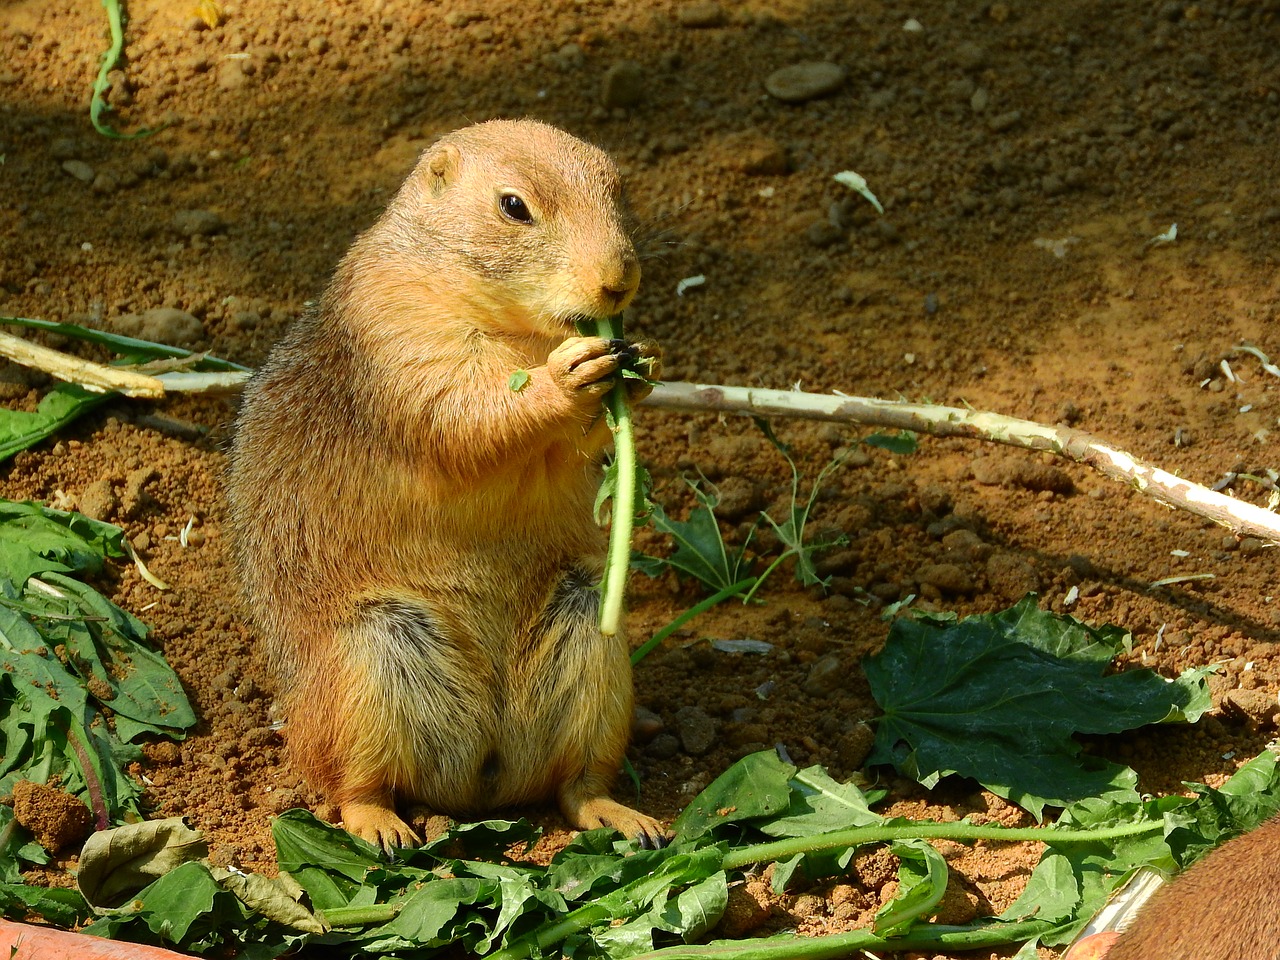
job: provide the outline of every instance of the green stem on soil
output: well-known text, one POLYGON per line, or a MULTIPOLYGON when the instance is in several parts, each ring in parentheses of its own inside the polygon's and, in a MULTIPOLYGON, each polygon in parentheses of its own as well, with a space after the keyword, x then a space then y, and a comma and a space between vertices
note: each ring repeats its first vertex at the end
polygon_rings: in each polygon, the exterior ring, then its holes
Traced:
MULTIPOLYGON (((614 435, 616 482, 614 493, 609 543, 601 589, 600 631, 606 637, 616 636, 621 627, 627 577, 630 565, 631 540, 634 523, 637 477, 637 464, 632 420, 626 394, 624 378, 620 374, 604 401, 609 414, 614 435)), ((606 339, 619 339, 623 336, 621 316, 596 320, 597 335, 606 339)))
POLYGON ((986 949, 1023 942, 1055 930, 1055 925, 1047 921, 1028 921, 995 923, 980 927, 966 927, 938 924, 916 924, 904 935, 896 937, 879 936, 865 928, 838 934, 810 938, 794 937, 669 947, 638 955, 632 960, 831 960, 860 955, 862 951, 893 951, 917 950, 931 953, 937 950, 957 951, 986 949))
POLYGON ((322 917, 331 927, 338 928, 376 925, 388 922, 396 917, 402 909, 403 902, 397 903, 377 904, 331 908, 321 911, 317 910, 316 914, 322 917))
POLYGON ((1051 846, 1063 844, 1096 842, 1161 831, 1164 826, 1161 821, 1081 830, 1053 828, 1009 828, 960 822, 947 823, 918 822, 903 824, 865 826, 807 837, 796 837, 727 851, 722 863, 723 870, 739 869, 750 864, 783 860, 802 853, 904 839, 988 840, 1015 842, 1041 842, 1051 846))
POLYGON ((685 611, 656 633, 632 653, 631 662, 633 666, 638 663, 669 636, 697 616, 723 601, 738 594, 744 589, 756 583, 757 578, 751 577, 730 585, 685 611))

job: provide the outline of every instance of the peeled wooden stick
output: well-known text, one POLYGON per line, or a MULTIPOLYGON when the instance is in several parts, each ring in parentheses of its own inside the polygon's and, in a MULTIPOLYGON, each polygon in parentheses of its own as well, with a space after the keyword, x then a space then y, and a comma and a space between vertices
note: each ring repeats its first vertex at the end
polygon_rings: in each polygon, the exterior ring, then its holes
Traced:
MULTIPOLYGON (((1249 536, 1280 545, 1280 514, 1211 490, 1156 467, 1086 432, 963 408, 847 396, 681 382, 658 383, 642 404, 649 407, 694 412, 725 412, 768 417, 786 417, 841 422, 893 429, 904 429, 935 436, 970 438, 1052 453, 1086 465, 1166 505, 1212 520, 1241 536, 1249 536)), ((166 392, 232 392, 241 388, 249 373, 165 373, 152 377, 87 362, 0 332, 0 355, 96 390, 113 389, 130 396, 161 397, 166 392)))
POLYGON ((1091 467, 1109 477, 1124 482, 1157 501, 1213 521, 1241 535, 1280 544, 1280 514, 1216 492, 1147 463, 1088 433, 1060 426, 1051 426, 992 413, 945 406, 774 390, 674 382, 659 384, 644 402, 648 406, 685 411, 729 412, 762 416, 782 416, 852 423, 894 429, 905 429, 936 436, 966 437, 1053 453, 1091 467))
POLYGON ((0 355, 22 365, 38 369, 60 379, 81 385, 92 392, 102 393, 113 391, 132 397, 157 399, 165 395, 165 386, 155 378, 128 370, 111 367, 62 353, 10 334, 0 332, 0 355))

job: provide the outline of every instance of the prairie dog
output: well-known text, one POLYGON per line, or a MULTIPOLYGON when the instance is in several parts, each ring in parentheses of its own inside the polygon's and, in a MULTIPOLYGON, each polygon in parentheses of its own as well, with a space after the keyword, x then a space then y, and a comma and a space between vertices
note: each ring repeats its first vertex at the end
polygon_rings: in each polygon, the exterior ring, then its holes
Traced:
POLYGON ((1166 887, 1157 892, 1139 912, 1133 924, 1104 953, 1106 960, 1280 960, 1280 818, 1275 818, 1217 848, 1166 887))
POLYGON ((247 388, 231 456, 229 503, 235 554, 249 610, 281 685, 290 755, 313 785, 339 806, 346 829, 387 848, 418 839, 395 811, 397 798, 458 817, 554 796, 575 828, 610 826, 654 844, 664 835, 657 821, 610 799, 607 791, 625 751, 632 714, 632 683, 626 638, 603 639, 597 627, 597 584, 605 541, 592 513, 601 453, 611 437, 600 408, 620 366, 615 343, 575 334, 574 319, 615 315, 632 300, 641 275, 616 168, 603 152, 555 128, 534 121, 492 121, 454 131, 428 149, 378 221, 346 252, 316 311, 295 323, 247 388), (517 369, 530 374, 521 390, 511 384, 517 369))

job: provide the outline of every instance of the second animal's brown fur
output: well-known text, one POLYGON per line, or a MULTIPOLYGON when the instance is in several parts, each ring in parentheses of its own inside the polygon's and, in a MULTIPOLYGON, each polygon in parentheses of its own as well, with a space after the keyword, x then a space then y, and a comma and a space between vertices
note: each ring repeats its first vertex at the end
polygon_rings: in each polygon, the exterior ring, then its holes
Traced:
POLYGON ((1139 913, 1131 928, 1121 935, 1105 954, 1106 960, 1280 960, 1280 819, 1273 819, 1216 849, 1167 887, 1158 891, 1139 913))
POLYGON ((233 452, 229 499, 236 552, 249 607, 282 686, 291 756, 311 781, 339 806, 347 829, 387 847, 416 839, 394 808, 398 799, 460 816, 553 796, 577 828, 607 825, 657 842, 662 832, 657 822, 610 799, 607 792, 625 750, 632 713, 631 675, 625 638, 602 638, 595 620, 604 540, 592 514, 600 454, 609 439, 600 404, 618 369, 617 348, 602 339, 574 335, 574 318, 612 316, 632 299, 640 275, 615 168, 601 151, 543 123, 504 121, 476 125, 446 136, 427 152, 379 221, 352 244, 316 312, 295 325, 248 387, 233 452), (516 370, 530 374, 522 390, 510 386, 516 370))

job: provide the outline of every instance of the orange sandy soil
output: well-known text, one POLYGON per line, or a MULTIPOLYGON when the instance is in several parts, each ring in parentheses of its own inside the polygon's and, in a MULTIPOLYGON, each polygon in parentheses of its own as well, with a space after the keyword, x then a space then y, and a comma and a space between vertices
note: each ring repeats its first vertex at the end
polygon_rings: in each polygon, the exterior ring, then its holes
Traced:
MULTIPOLYGON (((211 29, 188 0, 133 0, 124 68, 111 95, 121 128, 172 124, 150 139, 109 142, 88 126, 88 93, 106 37, 102 7, 89 0, 5 0, 0 14, 0 312, 138 331, 127 316, 165 305, 191 314, 158 330, 183 344, 253 365, 322 285, 349 240, 372 221, 424 145, 440 132, 487 117, 529 115, 560 125, 614 153, 646 228, 645 276, 628 331, 664 342, 668 378, 930 400, 1079 426, 1200 483, 1276 467, 1280 383, 1244 354, 1218 364, 1244 341, 1280 357, 1275 251, 1280 225, 1275 133, 1280 117, 1280 61, 1274 0, 1258 2, 852 3, 750 0, 715 8, 666 0, 564 0, 538 5, 488 0, 226 3, 211 29), (771 71, 803 60, 840 63, 848 75, 835 93, 795 105, 775 100, 761 86, 771 71), (831 178, 845 168, 863 174, 886 207, 883 217, 831 178), (677 281, 701 273, 706 285, 676 297, 677 281), (1176 222, 1175 243, 1149 243, 1176 222)), ((1183 779, 1218 782, 1273 735, 1279 668, 1278 552, 1152 502, 1081 467, 966 441, 924 439, 913 457, 866 450, 832 476, 814 516, 815 531, 850 536, 822 567, 837 578, 825 597, 776 574, 759 606, 722 605, 652 656, 636 671, 637 699, 665 722, 665 733, 631 751, 647 810, 668 819, 740 754, 776 743, 845 777, 862 766, 867 745, 858 724, 877 713, 858 663, 886 637, 880 605, 912 594, 961 614, 1001 609, 1033 588, 1057 611, 1075 586, 1074 616, 1132 629, 1135 658, 1164 673, 1216 662, 1215 713, 1195 726, 1111 739, 1097 747, 1140 770, 1143 790, 1176 791, 1183 779), (719 653, 702 640, 755 638, 775 645, 764 657, 719 653), (1166 588, 1151 582, 1188 573, 1214 576, 1166 588)), ((211 838, 215 860, 271 871, 270 817, 299 803, 332 814, 300 780, 271 721, 272 682, 240 613, 223 533, 222 478, 234 402, 192 398, 113 404, 0 468, 0 495, 77 506, 122 525, 149 566, 174 586, 162 594, 125 568, 104 588, 150 624, 202 717, 190 739, 150 750, 147 799, 157 815, 182 814, 211 838), (175 537, 194 521, 185 550, 175 537)), ((691 502, 682 478, 697 469, 722 486, 733 527, 787 496, 787 470, 748 420, 642 410, 638 443, 661 500, 676 515, 691 502)), ((735 893, 729 933, 794 927, 810 935, 861 925, 894 887, 892 857, 864 853, 846 878, 778 899, 757 880, 735 893)), ((956 877, 942 917, 956 922, 1007 906, 1020 892, 1038 849, 947 846, 956 877)), ((1030 822, 1021 812, 963 782, 932 792, 876 769, 892 814, 1030 822)), ((630 626, 637 643, 697 600, 691 587, 635 576, 630 626)), ((792 422, 777 426, 812 477, 858 430, 792 422)), ((0 393, 11 405, 34 405, 42 380, 13 369, 0 373, 0 393)), ((555 847, 567 834, 555 811, 531 810, 555 847)), ((1265 504, 1260 484, 1239 479, 1232 492, 1265 504)))

